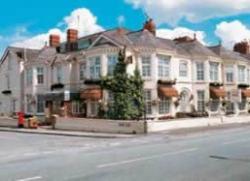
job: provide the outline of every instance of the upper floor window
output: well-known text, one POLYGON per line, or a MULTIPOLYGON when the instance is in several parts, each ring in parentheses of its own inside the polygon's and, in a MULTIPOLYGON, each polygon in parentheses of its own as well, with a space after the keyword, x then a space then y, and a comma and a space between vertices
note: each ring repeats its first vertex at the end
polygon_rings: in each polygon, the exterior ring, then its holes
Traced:
POLYGON ((218 81, 219 79, 219 63, 214 62, 210 62, 210 81, 218 81))
POLYGON ((117 63, 117 55, 109 55, 108 58, 108 75, 113 75, 115 67, 117 63))
POLYGON ((37 70, 37 84, 43 84, 44 82, 44 71, 43 67, 38 67, 37 70))
POLYGON ((8 75, 6 75, 6 83, 7 89, 10 89, 10 76, 8 75))
POLYGON ((61 64, 60 66, 59 64, 56 68, 57 82, 58 83, 62 83, 63 77, 63 72, 61 64))
POLYGON ((159 55, 158 58, 159 62, 158 63, 158 76, 164 78, 168 78, 170 75, 170 57, 168 56, 159 55))
POLYGON ((99 79, 101 74, 101 64, 100 60, 101 61, 99 56, 95 57, 93 57, 89 58, 90 76, 91 79, 99 79))
POLYGON ((80 80, 84 80, 85 78, 86 65, 87 64, 83 63, 81 65, 80 63, 79 70, 79 76, 80 80))
POLYGON ((238 81, 241 82, 245 82, 245 66, 238 66, 238 81))
POLYGON ((233 82, 234 80, 234 69, 232 65, 230 66, 226 66, 225 69, 226 78, 226 82, 233 82))
POLYGON ((32 69, 28 69, 26 72, 26 82, 27 86, 34 84, 33 83, 33 70, 32 69))
POLYGON ((250 69, 247 69, 247 83, 250 83, 250 69))
POLYGON ((145 77, 150 77, 151 75, 151 57, 149 56, 143 56, 142 59, 142 76, 145 77))
POLYGON ((204 63, 202 62, 197 62, 196 65, 196 72, 197 80, 199 81, 203 81, 205 78, 204 74, 205 76, 204 71, 204 63))
POLYGON ((188 75, 188 65, 187 61, 181 61, 179 67, 179 75, 182 77, 187 77, 188 75))

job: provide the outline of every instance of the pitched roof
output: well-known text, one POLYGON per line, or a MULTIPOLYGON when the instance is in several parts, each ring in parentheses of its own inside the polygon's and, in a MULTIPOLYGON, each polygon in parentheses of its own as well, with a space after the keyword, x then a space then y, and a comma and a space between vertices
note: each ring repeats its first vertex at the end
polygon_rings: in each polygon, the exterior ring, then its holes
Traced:
POLYGON ((218 57, 218 55, 216 54, 208 48, 202 44, 198 41, 197 40, 193 40, 193 41, 182 42, 180 43, 176 42, 177 46, 178 46, 184 49, 192 56, 205 56, 210 57, 208 56, 214 57, 218 57))
POLYGON ((228 60, 235 60, 244 61, 248 61, 247 59, 242 56, 241 55, 240 53, 229 50, 220 45, 216 45, 218 46, 209 47, 207 47, 222 58, 228 60))

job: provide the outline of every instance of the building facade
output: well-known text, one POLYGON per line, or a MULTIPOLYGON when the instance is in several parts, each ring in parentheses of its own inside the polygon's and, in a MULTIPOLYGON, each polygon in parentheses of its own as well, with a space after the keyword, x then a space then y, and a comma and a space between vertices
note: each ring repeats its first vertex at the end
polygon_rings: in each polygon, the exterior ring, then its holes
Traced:
POLYGON ((21 59, 16 54, 12 61, 16 71, 8 68, 8 62, 6 57, 12 57, 7 52, 1 60, 0 75, 1 82, 7 81, 1 85, 1 97, 0 112, 3 114, 23 111, 27 114, 33 114, 50 118, 54 113, 60 116, 83 117, 99 117, 99 109, 105 109, 108 103, 112 101, 112 93, 100 88, 100 77, 112 74, 117 61, 119 50, 126 48, 127 73, 132 75, 137 65, 138 66, 144 81, 145 110, 147 119, 167 119, 177 117, 211 116, 229 114, 248 114, 250 92, 248 88, 250 83, 250 58, 248 42, 241 42, 235 45, 234 51, 227 50, 220 45, 212 47, 207 47, 201 44, 196 38, 182 37, 172 40, 155 37, 155 26, 152 20, 148 20, 140 31, 132 31, 121 28, 114 29, 79 38, 77 30, 69 29, 67 33, 67 42, 60 42, 59 35, 50 35, 50 44, 39 50, 25 50, 21 59), (2 95, 4 90, 9 90, 14 93, 10 96, 2 95), (12 109, 11 104, 14 108, 14 100, 18 101, 18 108, 12 109), (8 83, 7 75, 14 79, 8 83), (15 85, 14 88, 8 84, 15 85))

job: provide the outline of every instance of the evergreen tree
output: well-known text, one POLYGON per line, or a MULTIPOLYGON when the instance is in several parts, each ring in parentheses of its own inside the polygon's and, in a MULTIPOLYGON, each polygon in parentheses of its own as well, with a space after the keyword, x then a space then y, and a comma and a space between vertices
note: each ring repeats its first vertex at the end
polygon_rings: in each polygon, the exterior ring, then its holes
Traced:
POLYGON ((115 67, 114 71, 113 76, 106 77, 102 78, 101 85, 103 89, 108 90, 113 93, 114 99, 113 104, 108 107, 107 117, 113 119, 119 119, 119 120, 123 119, 127 120, 132 119, 138 119, 142 116, 144 111, 143 86, 143 81, 141 77, 140 73, 137 66, 133 76, 129 76, 126 71, 127 66, 125 61, 126 57, 126 49, 120 51, 118 57, 118 61, 115 67))

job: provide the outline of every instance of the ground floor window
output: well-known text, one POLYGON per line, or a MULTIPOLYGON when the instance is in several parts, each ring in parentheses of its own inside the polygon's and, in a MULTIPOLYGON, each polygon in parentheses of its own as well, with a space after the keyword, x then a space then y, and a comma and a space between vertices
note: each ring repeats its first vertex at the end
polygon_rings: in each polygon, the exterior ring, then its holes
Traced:
POLYGON ((170 113, 171 99, 166 97, 162 97, 161 99, 160 97, 159 108, 159 114, 166 114, 170 113))
POLYGON ((204 112, 205 110, 205 91, 203 90, 198 90, 197 93, 197 111, 200 112, 204 112))
POLYGON ((37 113, 44 113, 45 103, 45 102, 43 98, 44 97, 38 96, 37 99, 37 113))
POLYGON ((145 106, 145 110, 146 114, 152 114, 152 97, 151 90, 145 90, 144 93, 145 106))
POLYGON ((246 105, 247 101, 246 98, 242 98, 242 100, 239 104, 238 107, 239 105, 239 110, 245 110, 246 109, 246 105))
POLYGON ((75 114, 80 114, 85 112, 84 107, 84 103, 81 101, 73 101, 72 104, 72 113, 75 114))
POLYGON ((90 103, 90 114, 93 116, 97 116, 98 114, 99 107, 99 103, 96 101, 94 101, 90 103))
POLYGON ((210 103, 210 110, 213 112, 217 112, 219 110, 220 104, 220 100, 218 99, 213 99, 210 103))

